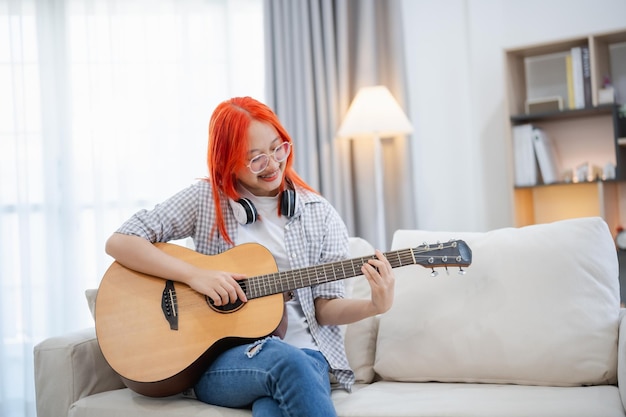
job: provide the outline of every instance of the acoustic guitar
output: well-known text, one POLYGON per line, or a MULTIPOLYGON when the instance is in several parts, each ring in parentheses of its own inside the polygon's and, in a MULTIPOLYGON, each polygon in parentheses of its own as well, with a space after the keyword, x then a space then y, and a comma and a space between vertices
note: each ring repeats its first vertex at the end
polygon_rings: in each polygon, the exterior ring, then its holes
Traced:
MULTIPOLYGON (((169 254, 204 269, 222 270, 245 274, 249 277, 239 282, 249 301, 245 303, 237 302, 219 307, 212 304, 211 300, 184 284, 140 273, 113 262, 104 275, 97 293, 95 312, 95 324, 98 343, 107 362, 120 375, 127 387, 140 394, 155 397, 174 395, 192 386, 216 356, 227 348, 271 335, 279 326, 283 317, 284 306, 283 293, 304 287, 362 275, 361 266, 374 256, 356 258, 327 264, 280 272, 272 255, 265 247, 254 243, 243 244, 217 255, 204 255, 176 244, 156 243, 158 247, 169 254)), ((457 240, 384 253, 393 268, 416 264, 429 268, 442 267, 465 267, 471 264, 471 250, 464 241, 457 240)))

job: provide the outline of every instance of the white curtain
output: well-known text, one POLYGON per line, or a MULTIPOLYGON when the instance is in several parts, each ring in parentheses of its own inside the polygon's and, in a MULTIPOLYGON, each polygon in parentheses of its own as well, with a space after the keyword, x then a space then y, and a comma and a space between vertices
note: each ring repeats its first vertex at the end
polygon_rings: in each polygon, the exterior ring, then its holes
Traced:
POLYGON ((83 292, 96 286, 111 261, 104 253, 104 241, 133 211, 149 207, 206 174, 207 121, 218 102, 236 95, 249 95, 264 100, 263 6, 260 0, 0 0, 0 414, 4 417, 35 416, 32 347, 45 338, 93 325, 83 292))
MULTIPOLYGON (((405 103, 406 81, 402 21, 402 5, 400 0, 265 0, 267 61, 266 66, 268 101, 291 133, 300 156, 295 161, 296 168, 303 178, 332 202, 346 223, 351 234, 365 238, 371 242, 379 242, 375 220, 377 212, 374 171, 372 167, 379 156, 374 153, 373 141, 336 140, 336 133, 351 101, 361 86, 386 85, 400 103, 405 103)), ((392 138, 384 138, 382 144, 384 179, 384 194, 386 246, 379 249, 388 250, 393 230, 415 227, 416 221, 414 217, 409 142, 405 135, 392 138)))

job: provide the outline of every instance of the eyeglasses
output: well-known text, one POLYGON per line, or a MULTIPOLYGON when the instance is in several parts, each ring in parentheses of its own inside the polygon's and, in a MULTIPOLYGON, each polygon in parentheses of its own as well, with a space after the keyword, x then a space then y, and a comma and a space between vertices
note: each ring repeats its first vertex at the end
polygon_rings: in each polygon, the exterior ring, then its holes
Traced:
POLYGON ((261 172, 266 169, 269 164, 270 156, 278 163, 282 162, 289 156, 291 147, 291 142, 282 142, 279 146, 274 149, 269 155, 264 153, 256 156, 250 160, 247 166, 253 174, 257 174, 261 172))

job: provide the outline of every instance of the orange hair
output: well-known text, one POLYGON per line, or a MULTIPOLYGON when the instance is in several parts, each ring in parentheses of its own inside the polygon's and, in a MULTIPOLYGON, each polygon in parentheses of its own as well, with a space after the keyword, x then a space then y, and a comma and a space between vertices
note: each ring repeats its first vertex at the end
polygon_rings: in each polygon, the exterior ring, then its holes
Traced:
MULTIPOLYGON (((292 151, 286 160, 283 181, 280 187, 281 191, 287 188, 287 182, 306 189, 315 192, 293 169, 293 141, 273 111, 266 105, 250 97, 235 97, 218 104, 210 119, 208 144, 207 161, 209 173, 209 180, 212 185, 216 216, 216 225, 219 232, 229 244, 233 244, 225 225, 220 198, 221 193, 235 201, 241 198, 237 190, 237 180, 236 173, 247 165, 248 143, 248 129, 252 120, 270 124, 276 129, 281 139, 292 144, 292 151)), ((277 209, 280 216, 280 204, 277 209)))

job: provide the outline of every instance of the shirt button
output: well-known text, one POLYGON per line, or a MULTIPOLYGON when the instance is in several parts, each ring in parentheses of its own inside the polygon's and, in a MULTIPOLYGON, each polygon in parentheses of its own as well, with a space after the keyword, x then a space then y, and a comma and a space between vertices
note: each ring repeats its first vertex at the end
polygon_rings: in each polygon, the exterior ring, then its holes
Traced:
POLYGON ((297 253, 293 252, 292 252, 291 256, 292 258, 296 258, 297 257, 297 253))
POLYGON ((289 228, 289 225, 285 225, 285 230, 289 230, 290 226, 289 228))

